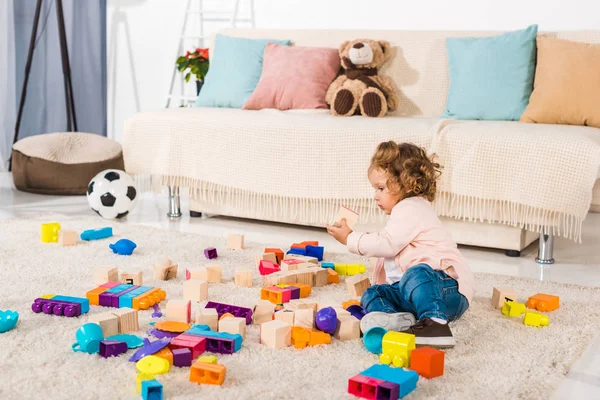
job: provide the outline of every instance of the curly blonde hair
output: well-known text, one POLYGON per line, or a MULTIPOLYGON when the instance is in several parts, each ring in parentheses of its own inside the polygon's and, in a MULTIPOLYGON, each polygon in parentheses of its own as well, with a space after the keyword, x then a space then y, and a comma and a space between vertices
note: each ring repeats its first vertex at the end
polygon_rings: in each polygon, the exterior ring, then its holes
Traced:
POLYGON ((417 196, 421 196, 430 201, 434 201, 436 194, 436 182, 440 175, 442 166, 435 161, 436 155, 427 156, 426 150, 411 143, 397 143, 393 141, 387 141, 379 144, 376 151, 371 160, 370 170, 377 169, 385 172, 388 176, 387 185, 389 189, 399 189, 403 194, 402 199, 417 196))

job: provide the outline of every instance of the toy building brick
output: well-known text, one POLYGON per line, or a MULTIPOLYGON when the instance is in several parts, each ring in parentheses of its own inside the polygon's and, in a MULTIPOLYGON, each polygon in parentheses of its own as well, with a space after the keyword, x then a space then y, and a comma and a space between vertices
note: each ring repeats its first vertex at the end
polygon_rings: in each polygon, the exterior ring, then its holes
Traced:
POLYGON ((493 288, 492 300, 491 301, 493 306, 498 309, 501 309, 506 301, 517 301, 517 294, 514 290, 507 288, 493 288))
POLYGON ((135 272, 121 273, 120 282, 126 284, 136 285, 139 286, 143 285, 143 275, 142 271, 133 271, 135 272))
POLYGON ((534 295, 529 297, 526 304, 527 308, 536 309, 543 312, 548 312, 553 311, 559 308, 560 304, 560 300, 559 296, 552 295, 540 293, 534 295))
POLYGON ((246 327, 246 319, 238 317, 230 317, 219 320, 218 325, 219 332, 225 332, 235 334, 240 334, 244 340, 245 339, 246 327))
POLYGON ((105 338, 115 335, 119 333, 119 319, 116 315, 111 312, 102 312, 104 313, 89 315, 88 322, 92 322, 96 323, 101 326, 103 334, 105 338))
POLYGON ((170 259, 165 259, 158 260, 158 261, 154 263, 153 275, 154 279, 159 280, 168 280, 176 278, 178 265, 173 263, 170 259))
POLYGON ((238 287, 252 287, 252 271, 250 270, 240 270, 235 272, 235 285, 238 287))
POLYGON ((281 263, 280 267, 282 271, 291 271, 296 270, 298 269, 300 264, 305 264, 303 261, 295 259, 290 259, 286 258, 281 261, 281 263))
POLYGON ((179 299, 172 299, 167 302, 166 310, 166 314, 167 320, 172 321, 176 321, 181 322, 190 323, 191 319, 191 304, 189 300, 179 299))
POLYGON ((195 301, 197 302, 205 300, 208 298, 208 283, 203 280, 190 279, 183 282, 183 296, 184 300, 195 301))
POLYGON ((190 371, 189 380, 196 383, 205 384, 221 385, 224 381, 226 374, 226 369, 225 365, 202 362, 198 360, 192 364, 190 371))
POLYGON ((358 219, 359 214, 343 206, 342 205, 338 211, 334 220, 334 225, 338 225, 341 224, 341 220, 345 218, 347 224, 350 229, 353 229, 358 219))
POLYGON ((278 320, 273 320, 271 321, 265 322, 260 325, 260 338, 261 344, 277 349, 289 346, 291 345, 291 325, 284 321, 278 320))
POLYGON ((320 268, 309 268, 308 271, 310 271, 313 275, 312 283, 314 287, 319 287, 326 286, 328 283, 328 269, 320 268))
POLYGON ((127 307, 115 309, 109 311, 113 314, 118 318, 119 329, 119 333, 126 333, 135 332, 139 331, 139 326, 138 311, 134 309, 127 307))
POLYGON ((260 325, 265 322, 273 320, 274 306, 272 303, 267 300, 261 300, 254 306, 253 313, 253 324, 260 325))
POLYGON ((359 274, 352 276, 346 278, 346 283, 350 296, 361 296, 371 285, 369 279, 366 275, 359 274))
POLYGON ((199 325, 209 325, 210 329, 216 332, 218 328, 218 311, 214 308, 199 308, 196 312, 196 317, 195 322, 199 325))
POLYGON ((207 259, 214 259, 218 257, 218 256, 216 248, 212 247, 214 248, 208 248, 204 250, 204 254, 207 259))
POLYGON ((228 235, 227 244, 227 249, 238 250, 240 250, 244 248, 244 235, 236 234, 230 234, 228 235))
POLYGON ((96 285, 100 285, 104 284, 108 282, 119 282, 119 277, 118 268, 113 266, 98 266, 100 267, 95 267, 93 272, 94 276, 94 282, 96 285))
POLYGON ((186 270, 186 280, 192 279, 203 280, 208 282, 208 271, 203 267, 188 267, 186 270))
POLYGON ((78 236, 77 232, 70 230, 63 230, 61 229, 58 234, 58 244, 61 246, 69 246, 76 245, 77 243, 78 236))
POLYGON ((360 321, 356 318, 350 315, 346 315, 340 316, 338 314, 337 325, 334 335, 335 338, 343 341, 347 340, 360 339, 360 321))
POLYGON ((294 324, 296 326, 300 326, 306 328, 315 328, 315 310, 311 308, 310 309, 295 309, 294 324))
POLYGON ((444 364, 445 352, 426 346, 412 350, 410 358, 410 369, 415 371, 420 375, 428 379, 444 375, 444 364))
POLYGON ((209 265, 211 266, 206 266, 207 275, 207 281, 210 283, 221 283, 222 279, 222 270, 220 266, 218 265, 209 265))
POLYGON ((292 310, 285 310, 285 309, 274 313, 274 319, 277 320, 281 320, 286 322, 290 324, 290 325, 294 325, 295 316, 295 312, 292 310))
POLYGON ((284 258, 284 254, 282 250, 278 248, 265 248, 264 253, 265 254, 271 253, 276 255, 276 261, 274 261, 278 264, 280 264, 284 258))

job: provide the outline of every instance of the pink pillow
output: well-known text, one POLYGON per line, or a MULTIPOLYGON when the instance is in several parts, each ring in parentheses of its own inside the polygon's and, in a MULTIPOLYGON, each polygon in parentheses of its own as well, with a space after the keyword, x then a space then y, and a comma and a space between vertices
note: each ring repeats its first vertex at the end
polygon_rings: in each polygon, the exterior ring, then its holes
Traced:
POLYGON ((259 83, 250 97, 243 106, 243 109, 252 110, 257 110, 265 108, 273 108, 281 110, 327 108, 325 97, 328 87, 335 78, 340 68, 338 49, 284 46, 272 43, 267 43, 263 58, 263 67, 259 83))

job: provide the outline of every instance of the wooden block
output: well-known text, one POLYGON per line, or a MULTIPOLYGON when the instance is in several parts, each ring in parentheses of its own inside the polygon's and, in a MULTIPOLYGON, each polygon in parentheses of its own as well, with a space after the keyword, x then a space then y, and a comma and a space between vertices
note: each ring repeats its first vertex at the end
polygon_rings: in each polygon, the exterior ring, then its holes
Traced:
POLYGON ((177 271, 178 265, 173 263, 170 259, 163 258, 159 260, 154 263, 153 274, 154 279, 159 280, 169 280, 177 277, 177 271))
POLYGON ((245 339, 246 327, 246 319, 237 317, 231 317, 220 320, 218 323, 219 332, 225 332, 235 334, 240 334, 244 340, 245 339))
POLYGON ((135 332, 139 331, 139 324, 138 311, 134 309, 126 307, 115 309, 110 311, 113 315, 117 316, 118 320, 119 328, 119 333, 123 334, 126 333, 135 332))
POLYGON ((517 301, 518 297, 516 292, 512 289, 508 288, 493 288, 493 293, 491 302, 494 307, 501 310, 506 300, 509 299, 513 301, 517 301))
POLYGON ((288 254, 284 257, 287 259, 294 259, 307 263, 311 263, 315 265, 313 266, 318 266, 319 262, 317 258, 315 257, 305 256, 292 254, 288 254))
POLYGON ((315 302, 304 299, 300 298, 302 299, 298 299, 290 300, 288 304, 289 308, 296 310, 301 309, 313 309, 311 310, 317 311, 318 304, 315 302))
POLYGON ((222 279, 222 270, 220 266, 218 265, 209 265, 211 266, 206 266, 206 269, 208 277, 207 281, 210 283, 221 283, 222 279))
POLYGON ((336 315, 339 317, 342 317, 351 316, 352 314, 341 307, 339 306, 333 306, 334 310, 336 311, 336 315))
POLYGON ((58 244, 61 246, 70 246, 75 245, 77 244, 78 236, 77 232, 70 230, 63 230, 61 229, 58 233, 58 244))
POLYGON ((326 268, 327 272, 328 272, 327 283, 330 284, 339 284, 340 282, 339 275, 334 269, 326 268))
POLYGON ((236 234, 230 234, 228 235, 227 244, 227 249, 238 250, 242 250, 244 247, 244 235, 236 234))
POLYGON ((289 346, 291 345, 291 325, 284 321, 278 320, 273 320, 271 321, 265 322, 260 325, 260 336, 261 344, 277 349, 289 346))
POLYGON ((288 258, 281 260, 281 263, 280 267, 282 271, 292 271, 298 269, 299 264, 304 264, 304 262, 300 260, 294 259, 286 259, 288 258))
POLYGON ((119 282, 119 277, 118 268, 113 266, 101 266, 94 268, 93 275, 94 273, 94 283, 97 285, 101 285, 108 282, 119 282))
POLYGON ((302 270, 298 270, 294 271, 295 273, 295 282, 305 285, 308 285, 312 287, 314 283, 313 272, 312 272, 308 269, 304 269, 302 270))
POLYGON ((166 319, 170 321, 174 321, 181 322, 190 323, 191 319, 191 303, 189 300, 181 299, 172 299, 167 302, 166 311, 166 319))
POLYGON ((121 273, 121 275, 120 282, 126 284, 138 285, 139 286, 143 285, 143 275, 142 271, 129 271, 131 272, 121 273))
POLYGON ((254 306, 253 313, 253 324, 260 325, 265 322, 273 320, 274 305, 267 300, 261 300, 254 306))
POLYGON ((273 286, 280 284, 289 284, 296 281, 296 271, 291 271, 285 272, 282 271, 278 272, 263 276, 262 283, 262 287, 273 286))
POLYGON ((311 268, 307 269, 313 274, 313 280, 312 282, 314 287, 322 287, 327 285, 328 283, 328 275, 329 277, 328 269, 320 268, 311 268))
POLYGON ((346 283, 350 296, 360 296, 371 286, 368 276, 361 274, 360 274, 349 277, 346 278, 346 283))
POLYGON ((309 309, 304 308, 302 309, 297 309, 293 312, 295 313, 294 320, 294 326, 300 326, 306 328, 315 328, 315 310, 311 308, 309 309))
POLYGON ((202 301, 208 299, 208 283, 203 280, 190 279, 183 282, 183 296, 184 300, 195 301, 202 301))
POLYGON ((274 313, 274 319, 277 320, 281 320, 286 322, 290 324, 290 325, 294 325, 295 313, 293 310, 285 310, 285 309, 274 313))
POLYGON ((343 206, 338 210, 338 212, 335 217, 333 224, 340 226, 341 220, 345 218, 347 224, 350 229, 353 229, 355 225, 358 220, 359 214, 343 206))
POLYGON ((238 287, 252 287, 252 271, 250 270, 240 270, 235 272, 235 285, 238 287))
POLYGON ((275 254, 276 258, 276 263, 279 264, 281 263, 284 258, 284 253, 281 249, 277 248, 265 248, 264 253, 271 253, 275 254))
POLYGON ((192 279, 208 281, 208 271, 203 267, 190 267, 186 269, 186 280, 192 279))
POLYGON ((217 331, 218 327, 218 311, 214 308, 199 308, 196 312, 196 318, 195 320, 196 324, 208 325, 212 331, 217 331))
POLYGON ((334 333, 334 337, 339 340, 352 340, 360 338, 360 321, 356 318, 350 315, 338 316, 336 329, 334 333))
POLYGON ((117 316, 110 312, 104 312, 104 313, 89 315, 87 322, 91 322, 96 323, 100 325, 105 338, 111 336, 115 335, 119 333, 119 320, 117 316))

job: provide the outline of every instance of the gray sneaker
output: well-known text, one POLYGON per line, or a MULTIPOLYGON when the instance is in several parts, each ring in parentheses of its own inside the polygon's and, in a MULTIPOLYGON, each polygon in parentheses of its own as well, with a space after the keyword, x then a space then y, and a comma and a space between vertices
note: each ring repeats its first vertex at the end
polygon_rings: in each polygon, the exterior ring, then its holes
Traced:
POLYGON ((397 331, 397 332, 405 330, 415 324, 416 320, 413 314, 408 312, 389 313, 381 312, 368 312, 361 320, 360 327, 363 334, 372 327, 380 326, 389 331, 397 331))

